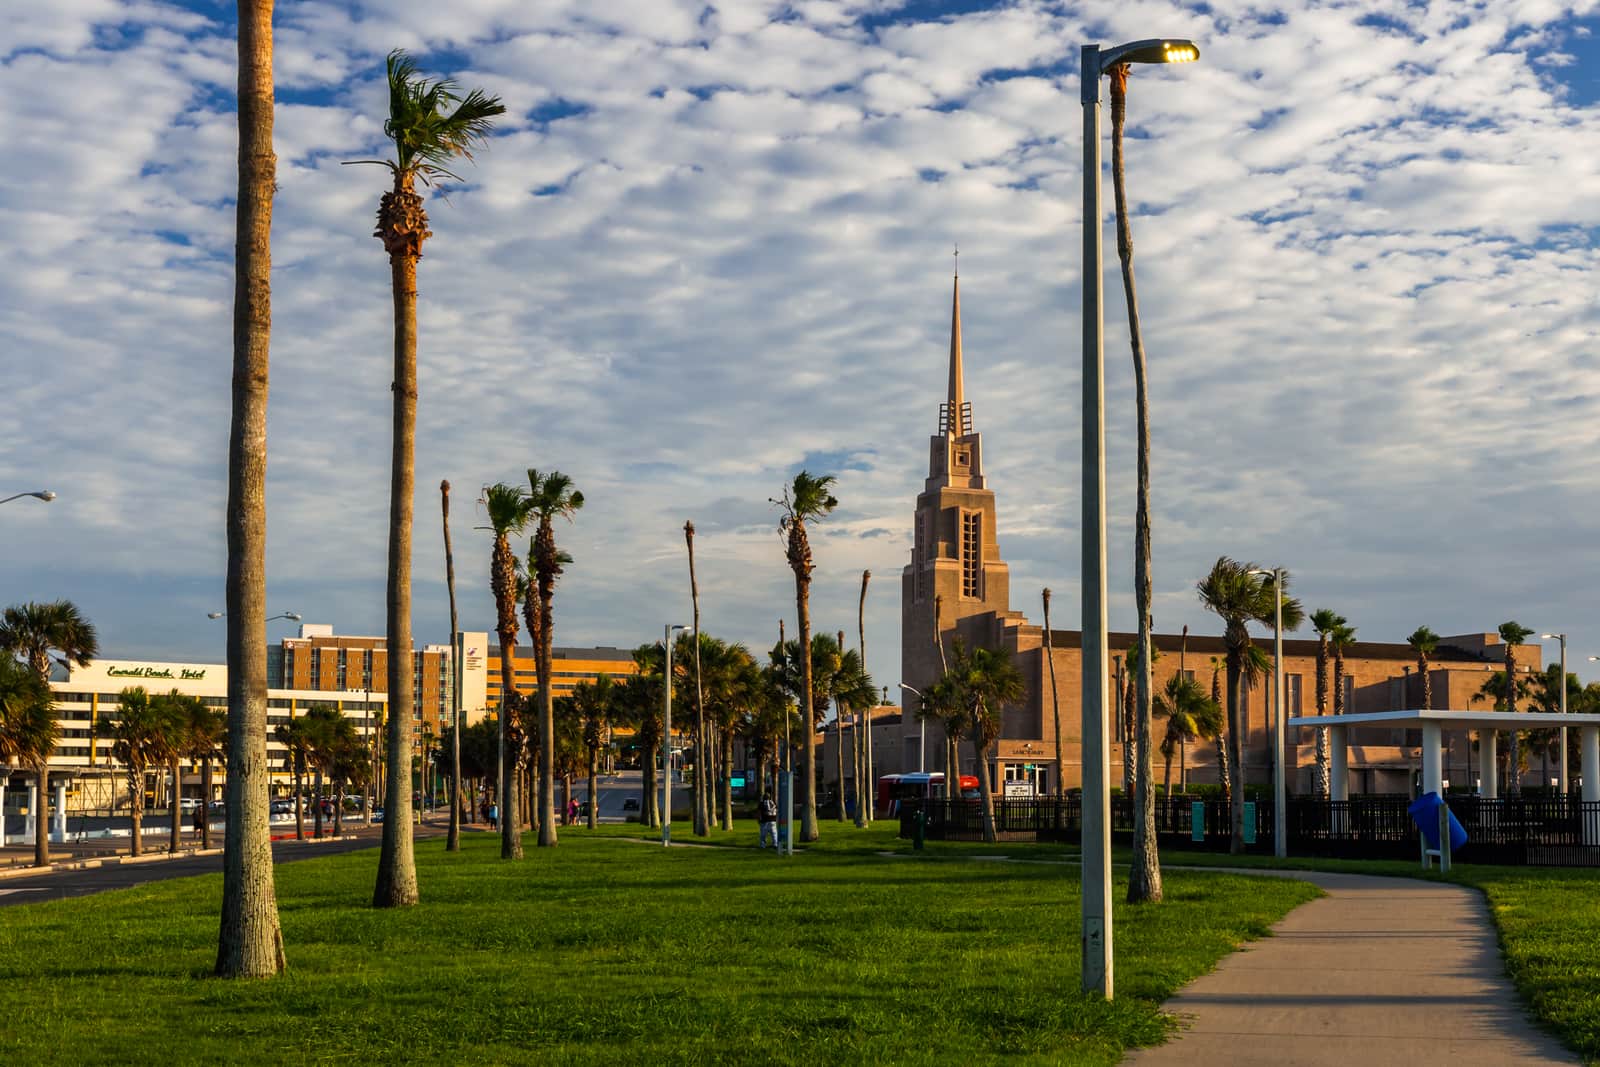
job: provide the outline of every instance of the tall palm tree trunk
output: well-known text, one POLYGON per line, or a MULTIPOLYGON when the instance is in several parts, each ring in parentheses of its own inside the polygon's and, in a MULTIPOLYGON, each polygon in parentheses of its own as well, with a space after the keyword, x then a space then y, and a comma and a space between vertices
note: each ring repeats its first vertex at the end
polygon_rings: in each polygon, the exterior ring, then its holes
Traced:
POLYGON ((200 806, 201 818, 201 837, 200 842, 202 850, 210 850, 210 806, 213 787, 211 760, 209 756, 202 759, 202 794, 200 806))
POLYGON ((295 808, 296 840, 304 840, 303 798, 303 773, 297 768, 294 774, 295 788, 295 808))
MULTIPOLYGON (((982 834, 984 842, 993 842, 997 841, 992 784, 989 769, 989 745, 984 737, 974 730, 974 746, 981 804, 982 834)), ((976 708, 973 719, 977 717, 976 708)))
POLYGON ((1142 340, 1133 265, 1133 247, 1126 199, 1123 145, 1128 64, 1119 64, 1110 71, 1112 124, 1113 176, 1118 248, 1126 300, 1135 380, 1137 419, 1137 488, 1135 566, 1135 589, 1139 622, 1139 664, 1137 674, 1137 718, 1135 785, 1136 820, 1128 896, 1129 902, 1160 901, 1162 892, 1155 824, 1152 737, 1152 680, 1150 610, 1152 596, 1149 491, 1150 435, 1145 353, 1142 340))
POLYGON ((813 696, 814 681, 811 654, 811 622, 809 608, 810 577, 796 571, 796 593, 803 697, 801 701, 801 728, 804 732, 803 747, 803 803, 800 836, 801 843, 819 840, 816 781, 817 777, 817 751, 813 696))
POLYGON ((720 778, 722 795, 722 829, 730 832, 733 828, 733 812, 732 779, 728 769, 732 766, 733 752, 733 737, 731 731, 721 731, 722 771, 720 778))
POLYGON ((592 830, 598 827, 598 806, 597 785, 598 763, 598 750, 592 746, 589 750, 587 782, 587 827, 592 830))
POLYGON ((655 761, 647 754, 642 761, 641 794, 641 822, 652 828, 660 827, 659 799, 655 771, 655 761))
POLYGON ((1228 748, 1233 777, 1230 793, 1230 811, 1231 829, 1230 854, 1242 854, 1244 849, 1244 804, 1246 788, 1246 770, 1244 762, 1245 744, 1245 731, 1241 716, 1240 682, 1242 651, 1230 648, 1227 658, 1227 692, 1229 729, 1228 748))
MULTIPOLYGON (((169 853, 174 854, 180 850, 182 829, 181 822, 181 760, 176 758, 171 761, 170 769, 173 777, 170 818, 169 853)), ((47 777, 42 776, 40 780, 41 797, 47 783, 47 777)), ((41 814, 46 809, 41 801, 41 814)))
POLYGON ((324 787, 323 774, 320 767, 314 771, 313 780, 314 799, 313 814, 313 838, 320 839, 323 835, 323 801, 324 787))
POLYGON ((215 973, 221 977, 263 977, 282 972, 285 962, 276 902, 269 825, 264 553, 266 534, 264 491, 270 331, 270 233, 276 162, 273 150, 272 0, 240 0, 238 7, 238 194, 236 210, 236 280, 233 313, 233 372, 226 524, 228 552, 226 584, 228 691, 227 791, 224 880, 215 973))
POLYGON ((693 783, 694 798, 693 831, 696 836, 705 836, 709 833, 710 811, 714 803, 714 795, 708 796, 710 777, 702 676, 701 668, 698 588, 695 567, 694 542, 695 530, 692 521, 686 521, 684 528, 688 557, 692 607, 692 632, 694 647, 695 711, 695 761, 693 783))
POLYGON ((538 843, 540 847, 552 847, 558 844, 557 822, 554 816, 555 766, 555 739, 552 674, 553 634, 551 602, 554 591, 541 587, 540 594, 541 627, 539 636, 541 648, 538 667, 540 690, 540 749, 538 763, 538 820, 538 843))
MULTIPOLYGON (((411 780, 413 682, 411 607, 411 564, 414 480, 414 446, 417 392, 416 270, 420 244, 385 243, 390 247, 394 334, 393 426, 386 625, 388 717, 387 748, 389 775, 380 855, 373 901, 375 908, 415 905, 419 898, 413 847, 411 780)), ((420 197, 412 190, 409 177, 397 172, 395 185, 379 212, 380 235, 391 228, 385 221, 398 217, 425 233, 426 221, 420 197)))
MULTIPOLYGON (((34 864, 37 868, 50 866, 49 829, 50 801, 49 796, 49 764, 47 755, 35 767, 36 788, 39 796, 36 804, 35 829, 35 851, 34 864)), ((176 851, 176 836, 178 832, 175 827, 173 851, 176 851)), ((176 825, 177 816, 173 817, 176 825)))
POLYGON ((1044 642, 1045 656, 1048 667, 1051 691, 1051 704, 1055 744, 1056 782, 1056 794, 1065 793, 1060 712, 1053 653, 1050 618, 1051 591, 1047 586, 1042 592, 1044 619, 1044 642))
MULTIPOLYGON (((1506 792, 1508 796, 1520 795, 1522 770, 1521 736, 1518 730, 1513 729, 1509 732, 1508 759, 1508 776, 1506 792)), ((1514 646, 1508 643, 1505 647, 1505 699, 1506 711, 1514 715, 1517 711, 1515 675, 1516 669, 1514 646)))
MULTIPOLYGON (((858 734, 864 730, 864 737, 857 737, 860 750, 860 767, 857 777, 858 781, 857 826, 865 828, 873 816, 872 806, 876 796, 872 744, 873 740, 872 712, 869 706, 864 727, 858 724, 858 734)), ((863 671, 867 665, 864 626, 864 614, 865 602, 871 575, 870 570, 863 570, 858 609, 858 644, 863 671)))
POLYGON ((450 852, 460 851, 460 832, 463 814, 462 804, 460 749, 461 717, 460 713, 461 699, 460 689, 462 678, 458 632, 458 621, 454 582, 453 553, 449 525, 449 503, 450 483, 443 479, 440 485, 448 599, 450 612, 451 662, 451 791, 449 825, 446 848, 450 852))
POLYGON ((130 849, 131 856, 137 857, 143 854, 142 842, 143 786, 144 775, 142 770, 136 773, 129 773, 131 834, 130 849))
MULTIPOLYGON (((515 687, 514 659, 515 649, 515 632, 504 625, 497 627, 501 648, 501 703, 497 714, 499 746, 497 780, 501 859, 523 859, 520 830, 517 816, 520 734, 514 724, 519 696, 515 687)), ((496 568, 509 576, 512 568, 510 548, 503 537, 496 537, 496 568)), ((514 609, 510 615, 514 623, 514 609)))

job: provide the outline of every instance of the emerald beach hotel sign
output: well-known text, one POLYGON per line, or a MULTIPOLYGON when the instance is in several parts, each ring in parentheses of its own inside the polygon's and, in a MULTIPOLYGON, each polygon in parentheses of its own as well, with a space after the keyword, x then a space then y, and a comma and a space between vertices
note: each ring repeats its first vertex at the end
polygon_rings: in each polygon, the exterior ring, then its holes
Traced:
POLYGON ((171 667, 143 666, 134 666, 130 667, 107 667, 106 674, 110 677, 124 677, 157 679, 203 680, 207 670, 198 668, 179 668, 175 670, 171 667))

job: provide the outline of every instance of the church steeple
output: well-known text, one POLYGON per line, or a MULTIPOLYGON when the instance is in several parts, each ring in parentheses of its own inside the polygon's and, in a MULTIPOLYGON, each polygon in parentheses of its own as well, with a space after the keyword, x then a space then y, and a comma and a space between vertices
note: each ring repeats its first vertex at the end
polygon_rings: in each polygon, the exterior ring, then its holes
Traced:
POLYGON ((947 400, 940 408, 940 423, 939 432, 947 436, 964 436, 972 433, 970 405, 964 400, 964 382, 960 309, 959 276, 958 270, 954 276, 953 288, 947 400))

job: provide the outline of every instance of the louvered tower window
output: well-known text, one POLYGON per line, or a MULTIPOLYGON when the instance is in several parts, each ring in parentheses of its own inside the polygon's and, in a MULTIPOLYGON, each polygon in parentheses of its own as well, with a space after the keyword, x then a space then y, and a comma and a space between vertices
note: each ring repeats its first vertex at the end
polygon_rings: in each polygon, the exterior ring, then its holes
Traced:
POLYGON ((963 512, 961 518, 962 594, 964 598, 979 599, 980 548, 981 513, 973 512, 963 512))

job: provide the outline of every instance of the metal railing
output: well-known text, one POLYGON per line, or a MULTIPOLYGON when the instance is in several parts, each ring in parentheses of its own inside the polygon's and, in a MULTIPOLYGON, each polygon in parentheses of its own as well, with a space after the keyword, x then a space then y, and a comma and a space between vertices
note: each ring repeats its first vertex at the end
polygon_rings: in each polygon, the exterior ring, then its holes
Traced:
MULTIPOLYGON (((1567 796, 1489 798, 1457 794, 1445 800, 1468 834, 1468 844, 1454 853, 1458 862, 1521 865, 1600 866, 1600 803, 1567 796)), ((1418 831, 1407 812, 1411 798, 1399 795, 1375 795, 1335 801, 1304 797, 1289 797, 1286 813, 1287 850, 1290 855, 1353 858, 1415 858, 1418 831)), ((1158 846, 1164 850, 1230 851, 1233 830, 1230 809, 1226 800, 1179 795, 1157 798, 1154 810, 1158 846)), ((1082 832, 1081 797, 1072 794, 1025 798, 994 798, 995 830, 1000 837, 1077 842, 1082 832)), ((982 840, 983 811, 979 800, 930 800, 907 800, 900 804, 901 837, 912 837, 917 810, 927 811, 926 837, 936 840, 982 840)), ((1248 802, 1245 852, 1272 853, 1272 801, 1263 798, 1248 802)), ((1109 798, 1113 842, 1129 844, 1136 826, 1132 797, 1117 795, 1109 798)))

